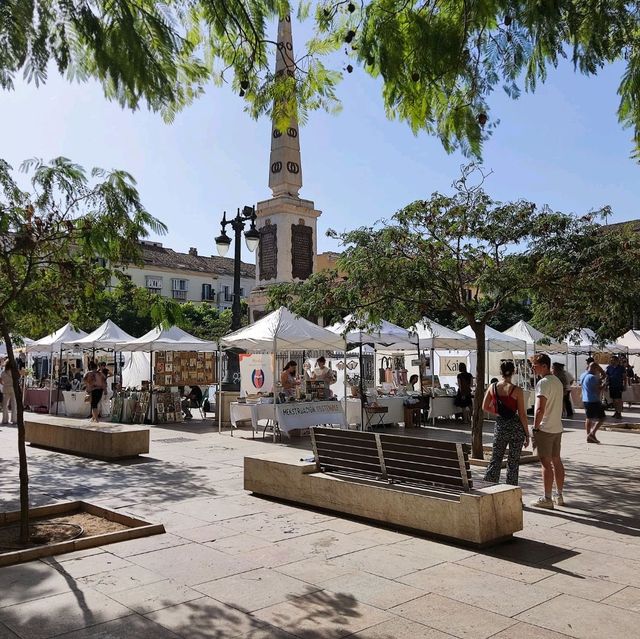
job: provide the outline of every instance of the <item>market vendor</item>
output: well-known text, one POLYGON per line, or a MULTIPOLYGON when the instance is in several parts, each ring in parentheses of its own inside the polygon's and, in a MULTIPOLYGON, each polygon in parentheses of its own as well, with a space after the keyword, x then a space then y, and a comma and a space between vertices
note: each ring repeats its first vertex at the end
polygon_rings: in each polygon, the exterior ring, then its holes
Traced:
POLYGON ((316 366, 312 373, 312 379, 316 381, 323 381, 326 385, 326 390, 325 394, 326 398, 333 396, 333 394, 329 387, 332 384, 336 382, 336 376, 334 371, 326 366, 326 359, 322 356, 316 360, 316 366))
POLYGON ((203 393, 199 386, 195 385, 190 386, 190 392, 183 398, 181 405, 186 420, 192 419, 193 416, 190 410, 191 407, 198 407, 202 405, 203 393))
POLYGON ((294 397, 296 389, 300 382, 297 378, 297 364, 294 360, 287 362, 280 376, 280 383, 282 387, 284 395, 288 397, 294 397))

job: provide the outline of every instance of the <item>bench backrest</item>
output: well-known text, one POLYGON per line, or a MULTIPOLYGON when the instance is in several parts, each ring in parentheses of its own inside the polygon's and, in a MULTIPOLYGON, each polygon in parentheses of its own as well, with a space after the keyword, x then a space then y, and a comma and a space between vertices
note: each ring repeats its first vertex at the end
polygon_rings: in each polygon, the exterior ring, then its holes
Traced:
POLYGON ((348 474, 416 486, 435 485, 466 491, 473 487, 469 462, 470 446, 454 442, 429 440, 413 437, 315 427, 310 430, 316 463, 323 472, 348 474))

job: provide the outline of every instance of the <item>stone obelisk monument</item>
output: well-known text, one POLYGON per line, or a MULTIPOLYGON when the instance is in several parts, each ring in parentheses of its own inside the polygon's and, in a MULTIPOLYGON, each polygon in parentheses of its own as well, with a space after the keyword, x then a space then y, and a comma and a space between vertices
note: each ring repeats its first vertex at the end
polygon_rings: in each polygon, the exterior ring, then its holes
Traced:
MULTIPOLYGON (((317 250, 316 221, 322 212, 316 210, 313 201, 301 199, 298 193, 303 184, 298 123, 296 119, 292 119, 285 131, 278 129, 274 120, 272 127, 269 172, 269 186, 272 192, 272 198, 257 203, 256 211, 257 217, 256 225, 260 233, 260 244, 258 249, 256 269, 256 286, 249 297, 250 318, 252 323, 264 315, 267 301, 266 290, 271 284, 304 280, 315 271, 317 250)), ((290 15, 286 15, 279 20, 275 75, 295 75, 295 66, 290 15)))

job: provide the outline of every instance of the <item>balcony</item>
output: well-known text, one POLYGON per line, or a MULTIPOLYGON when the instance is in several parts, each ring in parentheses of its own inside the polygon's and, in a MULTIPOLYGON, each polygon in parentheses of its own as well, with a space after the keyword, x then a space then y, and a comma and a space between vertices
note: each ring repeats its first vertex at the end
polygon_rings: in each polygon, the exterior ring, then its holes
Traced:
POLYGON ((172 294, 173 299, 184 301, 186 301, 188 292, 184 290, 174 290, 173 289, 172 294))

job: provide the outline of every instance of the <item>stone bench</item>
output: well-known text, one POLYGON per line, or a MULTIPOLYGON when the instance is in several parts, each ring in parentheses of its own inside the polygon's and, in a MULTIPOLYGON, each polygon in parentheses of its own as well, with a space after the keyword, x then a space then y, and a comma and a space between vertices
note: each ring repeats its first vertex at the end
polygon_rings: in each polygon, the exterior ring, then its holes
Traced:
MULTIPOLYGON (((320 466, 326 467, 321 453, 320 465, 314 461, 300 461, 300 450, 287 449, 244 458, 244 488, 253 493, 347 514, 480 547, 490 545, 509 538, 523 527, 521 488, 503 485, 464 486, 460 489, 444 486, 420 486, 377 480, 367 475, 371 460, 361 451, 356 453, 360 469, 365 476, 322 472, 320 466)), ((461 475, 467 476, 468 465, 461 475)), ((325 437, 337 440, 333 434, 325 437)), ((397 448, 395 439, 390 441, 397 448)), ((369 434, 379 438, 384 436, 369 434)))
POLYGON ((106 423, 91 423, 65 418, 45 415, 36 420, 25 418, 25 431, 26 439, 31 445, 94 458, 109 460, 129 458, 149 452, 150 437, 148 428, 141 426, 106 423))

